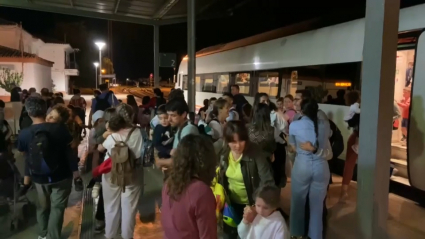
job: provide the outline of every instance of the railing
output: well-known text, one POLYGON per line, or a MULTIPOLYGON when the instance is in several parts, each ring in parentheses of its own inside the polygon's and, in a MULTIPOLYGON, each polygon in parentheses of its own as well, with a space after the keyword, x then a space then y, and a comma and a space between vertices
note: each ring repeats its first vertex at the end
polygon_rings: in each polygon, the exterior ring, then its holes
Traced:
POLYGON ((66 63, 65 69, 78 69, 78 64, 75 62, 70 62, 66 63))

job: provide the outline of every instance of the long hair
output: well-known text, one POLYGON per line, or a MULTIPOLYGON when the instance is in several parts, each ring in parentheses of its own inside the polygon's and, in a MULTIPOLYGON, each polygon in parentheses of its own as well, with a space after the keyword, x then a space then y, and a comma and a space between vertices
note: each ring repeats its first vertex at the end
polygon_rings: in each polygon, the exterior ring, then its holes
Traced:
POLYGON ((135 117, 133 108, 129 105, 124 103, 120 103, 116 108, 116 114, 121 116, 127 122, 128 126, 132 126, 134 117, 135 117))
POLYGON ((194 178, 196 178, 208 185, 210 185, 215 175, 215 171, 217 163, 217 157, 212 142, 204 136, 198 135, 188 135, 180 141, 175 153, 173 156, 173 166, 170 170, 170 174, 166 182, 168 190, 167 193, 172 200, 178 201, 180 196, 185 190, 194 178))
POLYGON ((227 101, 224 99, 221 98, 219 99, 214 102, 213 109, 211 112, 211 119, 218 118, 219 114, 219 110, 220 110, 227 106, 227 101))
POLYGON ((136 106, 136 107, 138 106, 136 101, 134 95, 127 95, 127 104, 131 106, 136 106))
POLYGON ((254 97, 253 107, 250 115, 251 120, 252 120, 255 112, 256 112, 256 108, 260 102, 261 97, 265 96, 269 96, 267 94, 263 93, 257 92, 254 97))
POLYGON ((318 146, 318 118, 317 116, 319 107, 318 106, 317 102, 313 99, 306 99, 301 101, 301 110, 303 114, 304 115, 308 117, 309 119, 313 121, 314 125, 314 129, 316 136, 316 143, 318 146))
POLYGON ((269 106, 263 103, 260 103, 255 107, 256 109, 255 113, 254 111, 252 122, 255 129, 256 130, 262 132, 268 132, 271 126, 270 111, 270 110, 269 106))

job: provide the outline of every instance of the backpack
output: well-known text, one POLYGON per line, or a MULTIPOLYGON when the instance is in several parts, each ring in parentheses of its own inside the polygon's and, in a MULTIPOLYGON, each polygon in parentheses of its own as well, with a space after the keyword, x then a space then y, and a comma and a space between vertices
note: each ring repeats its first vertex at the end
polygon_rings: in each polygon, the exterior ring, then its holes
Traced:
POLYGON ((111 92, 108 92, 104 98, 101 98, 98 96, 95 98, 96 100, 95 112, 99 110, 105 111, 107 109, 111 107, 111 105, 108 100, 111 95, 111 92))
POLYGON ((19 124, 21 130, 27 128, 31 126, 33 122, 32 123, 32 119, 29 116, 26 110, 25 105, 22 109, 20 117, 19 124))
POLYGON ((332 149, 334 159, 335 158, 337 158, 344 150, 344 141, 341 132, 336 125, 332 120, 329 120, 330 128, 332 131, 332 135, 329 139, 332 149))
POLYGON ((37 131, 34 135, 29 145, 28 160, 28 165, 32 176, 33 175, 43 175, 47 176, 52 174, 57 170, 59 166, 57 163, 58 159, 51 157, 53 156, 52 151, 50 147, 50 139, 49 141, 50 136, 49 132, 45 131, 37 131))
POLYGON ((142 159, 142 163, 144 167, 148 167, 152 166, 154 157, 154 147, 152 142, 153 141, 149 139, 149 136, 145 129, 141 129, 141 132, 143 141, 141 159, 142 159))
POLYGON ((110 180, 111 184, 116 185, 122 188, 123 192, 125 192, 125 187, 129 185, 135 184, 136 180, 135 177, 136 159, 134 154, 130 148, 128 147, 127 143, 132 134, 137 127, 133 127, 130 131, 125 140, 126 141, 116 141, 112 135, 111 136, 115 143, 114 147, 111 150, 111 154, 110 154, 112 166, 111 169, 111 176, 110 180))

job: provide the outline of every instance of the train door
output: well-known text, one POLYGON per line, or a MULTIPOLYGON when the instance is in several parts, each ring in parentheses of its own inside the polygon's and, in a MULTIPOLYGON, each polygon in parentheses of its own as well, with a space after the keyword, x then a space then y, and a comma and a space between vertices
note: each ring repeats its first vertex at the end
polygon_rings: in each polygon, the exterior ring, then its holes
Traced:
POLYGON ((415 188, 425 191, 425 34, 423 31, 417 40, 416 55, 414 51, 410 53, 406 52, 406 57, 410 57, 414 61, 407 60, 404 64, 403 68, 404 88, 402 89, 403 99, 400 101, 405 103, 404 106, 408 104, 407 98, 412 102, 408 108, 410 114, 403 114, 408 116, 407 120, 402 114, 402 126, 407 126, 407 167, 410 185, 415 188), (411 54, 414 54, 414 58, 412 58, 411 54), (411 93, 410 97, 407 95, 411 93))

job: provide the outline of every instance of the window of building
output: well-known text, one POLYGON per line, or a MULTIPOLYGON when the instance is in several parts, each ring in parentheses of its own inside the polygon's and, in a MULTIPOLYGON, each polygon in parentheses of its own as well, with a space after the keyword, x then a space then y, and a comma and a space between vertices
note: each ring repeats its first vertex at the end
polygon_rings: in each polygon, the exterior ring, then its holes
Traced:
POLYGON ((187 90, 188 88, 188 84, 187 86, 188 81, 188 77, 189 76, 185 75, 183 77, 183 90, 187 90))
POLYGON ((258 87, 258 92, 261 93, 265 93, 269 95, 271 97, 275 97, 278 95, 279 81, 279 73, 277 72, 263 72, 259 74, 258 87))
POLYGON ((235 84, 239 86, 240 91, 238 91, 242 94, 249 94, 250 90, 250 74, 248 73, 237 73, 235 79, 235 84))
POLYGON ((217 93, 223 94, 221 93, 229 92, 229 74, 220 74, 218 75, 217 76, 218 80, 217 87, 217 93))
POLYGON ((195 78, 195 91, 199 92, 200 90, 201 92, 202 87, 201 80, 201 76, 199 75, 198 74, 195 78))

